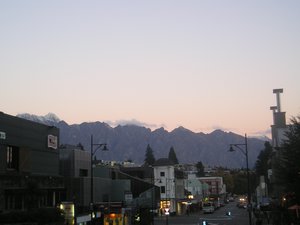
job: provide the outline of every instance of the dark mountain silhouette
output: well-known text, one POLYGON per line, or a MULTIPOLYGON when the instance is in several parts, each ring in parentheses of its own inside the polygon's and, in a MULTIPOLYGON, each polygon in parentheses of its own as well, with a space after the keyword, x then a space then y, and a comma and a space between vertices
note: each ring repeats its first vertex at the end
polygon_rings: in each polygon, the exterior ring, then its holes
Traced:
MULTIPOLYGON (((221 166, 231 168, 246 168, 246 157, 242 151, 245 151, 245 146, 240 146, 242 149, 236 149, 236 152, 228 152, 230 144, 244 144, 245 141, 243 136, 230 132, 225 132, 221 130, 216 130, 211 133, 195 133, 183 127, 179 127, 170 132, 162 128, 152 131, 148 128, 132 125, 118 126, 114 128, 103 122, 93 122, 70 125, 63 121, 58 119, 54 114, 48 114, 47 119, 29 114, 21 114, 17 116, 27 119, 58 127, 60 130, 60 144, 71 144, 76 145, 81 142, 85 150, 90 151, 91 141, 91 134, 95 143, 107 143, 109 151, 102 151, 98 150, 96 154, 97 159, 121 161, 130 160, 138 164, 142 164, 144 162, 147 145, 151 145, 155 158, 167 158, 170 148, 173 146, 177 156, 179 163, 196 163, 200 161, 205 165, 216 166, 221 166)), ((258 138, 248 138, 249 167, 253 167, 260 151, 264 149, 264 145, 265 141, 258 138)))

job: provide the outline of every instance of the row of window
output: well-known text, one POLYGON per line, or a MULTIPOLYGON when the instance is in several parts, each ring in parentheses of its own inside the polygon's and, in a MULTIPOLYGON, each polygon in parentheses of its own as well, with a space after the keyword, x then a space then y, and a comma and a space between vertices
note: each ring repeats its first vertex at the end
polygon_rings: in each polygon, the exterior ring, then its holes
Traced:
POLYGON ((7 146, 6 149, 6 157, 7 169, 10 170, 19 170, 19 148, 14 146, 7 146))

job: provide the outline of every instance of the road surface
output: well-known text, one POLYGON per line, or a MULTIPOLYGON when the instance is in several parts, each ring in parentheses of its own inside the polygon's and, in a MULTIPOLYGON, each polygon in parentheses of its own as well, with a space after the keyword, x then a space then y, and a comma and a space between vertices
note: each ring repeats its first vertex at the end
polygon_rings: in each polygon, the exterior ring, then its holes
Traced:
POLYGON ((169 216, 167 221, 166 216, 160 217, 156 217, 154 220, 154 225, 205 225, 202 221, 206 221, 206 225, 244 225, 249 225, 248 217, 248 213, 246 209, 242 209, 238 208, 234 202, 229 203, 224 206, 218 209, 212 214, 203 214, 203 212, 193 213, 189 215, 179 216, 169 216), (226 216, 226 212, 231 211, 231 216, 226 216))

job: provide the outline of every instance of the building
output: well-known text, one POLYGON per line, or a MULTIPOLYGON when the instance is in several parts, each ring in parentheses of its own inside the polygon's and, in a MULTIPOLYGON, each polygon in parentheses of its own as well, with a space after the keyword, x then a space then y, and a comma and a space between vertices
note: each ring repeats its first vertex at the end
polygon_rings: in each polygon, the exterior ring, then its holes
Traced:
POLYGON ((198 178, 195 174, 188 174, 188 178, 185 181, 185 188, 189 193, 192 196, 193 202, 197 203, 202 201, 202 200, 204 196, 204 191, 202 186, 203 186, 199 179, 198 178))
POLYGON ((64 180, 59 173, 59 132, 58 128, 41 124, 23 119, 0 112, 0 211, 22 210, 34 208, 47 207, 54 207, 65 198, 64 180))
POLYGON ((200 177, 199 179, 200 181, 205 183, 208 184, 209 190, 209 194, 212 195, 218 195, 222 194, 226 192, 225 188, 225 184, 223 182, 223 177, 200 177))
POLYGON ((286 118, 286 113, 281 111, 281 107, 280 94, 283 93, 283 89, 274 89, 273 92, 276 96, 277 105, 275 106, 271 106, 270 109, 273 113, 273 125, 271 125, 272 141, 272 145, 275 150, 280 147, 285 139, 285 132, 287 131, 286 118))
POLYGON ((186 209, 186 204, 185 206, 186 198, 184 186, 184 175, 183 171, 177 169, 174 163, 170 160, 166 158, 161 158, 156 161, 153 166, 154 170, 154 184, 160 187, 160 208, 161 214, 167 213, 180 215, 184 213, 186 209))
POLYGON ((137 167, 120 167, 121 172, 125 174, 127 178, 130 178, 131 182, 131 190, 134 204, 132 206, 136 208, 142 208, 146 209, 147 208, 151 210, 153 214, 157 214, 159 208, 160 198, 160 187, 156 186, 154 182, 154 168, 151 166, 141 166, 137 167))
POLYGON ((223 203, 226 196, 226 186, 223 182, 223 177, 200 177, 199 179, 200 181, 208 186, 208 189, 204 196, 208 199, 214 198, 215 206, 216 208, 220 207, 220 204, 223 203))
POLYGON ((91 163, 90 156, 90 152, 84 150, 81 146, 65 145, 61 145, 59 150, 60 164, 60 174, 64 177, 66 189, 67 190, 66 195, 66 201, 75 203, 78 211, 76 212, 84 211, 84 209, 89 209, 90 201, 90 167, 91 163))
POLYGON ((128 224, 128 216, 125 216, 121 209, 124 208, 123 202, 125 202, 126 197, 125 193, 130 193, 131 188, 129 179, 119 179, 119 176, 114 167, 109 166, 93 160, 93 166, 91 167, 91 154, 89 151, 85 151, 81 145, 76 146, 72 145, 60 145, 60 172, 63 177, 64 175, 67 190, 66 199, 67 203, 71 203, 74 204, 75 210, 75 215, 77 223, 87 223, 91 221, 91 203, 93 203, 94 222, 102 224, 106 221, 108 223, 113 222, 115 220, 124 221, 124 224, 128 224), (91 195, 91 179, 93 180, 93 201, 91 195), (92 177, 91 168, 93 169, 93 178, 92 177), (111 216, 113 212, 114 217, 111 216))
MULTIPOLYGON (((284 93, 283 92, 283 89, 274 89, 273 92, 276 96, 276 100, 277 104, 276 106, 271 106, 270 109, 272 110, 273 114, 273 125, 271 125, 272 137, 272 141, 273 153, 272 158, 270 162, 268 173, 268 177, 264 177, 264 183, 259 184, 261 185, 267 185, 266 190, 267 190, 266 195, 270 192, 272 192, 272 195, 279 197, 280 193, 283 191, 281 186, 277 183, 276 176, 273 176, 273 161, 275 158, 279 158, 281 157, 279 151, 278 151, 281 147, 283 142, 286 138, 285 133, 288 129, 286 122, 285 112, 282 112, 281 107, 280 94, 284 93)), ((263 195, 261 196, 264 197, 268 197, 264 195, 263 195)))

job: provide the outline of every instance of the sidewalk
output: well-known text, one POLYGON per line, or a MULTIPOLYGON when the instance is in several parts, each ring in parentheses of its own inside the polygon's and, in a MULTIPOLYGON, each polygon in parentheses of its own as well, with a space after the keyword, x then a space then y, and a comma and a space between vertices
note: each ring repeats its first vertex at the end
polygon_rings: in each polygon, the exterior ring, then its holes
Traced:
POLYGON ((269 220, 269 224, 267 220, 263 218, 259 218, 259 219, 254 217, 254 221, 253 219, 254 223, 254 225, 270 225, 270 221, 269 220))
POLYGON ((256 211, 256 214, 255 212, 252 214, 253 216, 254 225, 269 225, 271 224, 271 220, 270 213, 268 213, 261 211, 256 211))

